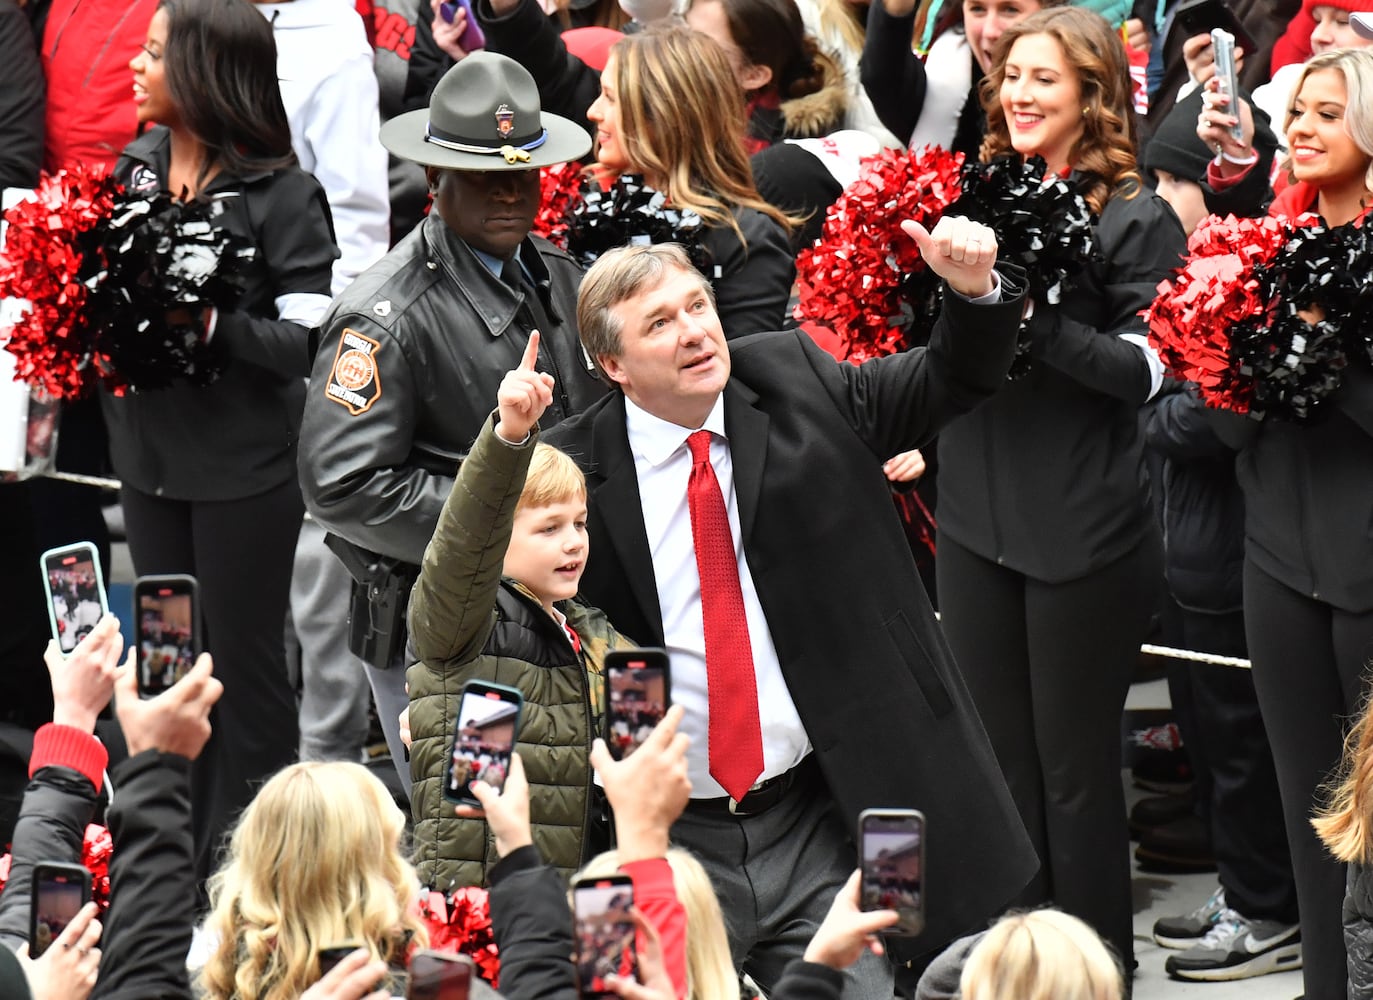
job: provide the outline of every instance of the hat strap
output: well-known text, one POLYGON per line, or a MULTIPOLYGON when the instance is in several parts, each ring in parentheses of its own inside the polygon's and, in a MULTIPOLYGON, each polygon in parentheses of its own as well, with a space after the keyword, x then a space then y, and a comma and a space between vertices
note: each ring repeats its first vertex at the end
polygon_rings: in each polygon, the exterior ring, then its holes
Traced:
POLYGON ((485 155, 502 155, 508 164, 512 164, 518 161, 528 162, 530 158, 527 151, 540 147, 547 141, 548 135, 547 129, 542 129, 531 139, 527 136, 523 136, 514 141, 497 146, 470 143, 461 141, 462 137, 444 133, 440 130, 436 130, 432 123, 427 123, 425 141, 453 151, 485 155))

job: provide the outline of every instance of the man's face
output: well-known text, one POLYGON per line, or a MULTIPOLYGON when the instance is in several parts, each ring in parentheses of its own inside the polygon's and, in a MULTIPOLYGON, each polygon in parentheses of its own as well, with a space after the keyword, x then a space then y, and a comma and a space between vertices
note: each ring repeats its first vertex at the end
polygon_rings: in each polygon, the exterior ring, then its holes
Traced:
POLYGON ((509 257, 529 233, 539 204, 540 194, 539 171, 532 170, 459 171, 427 167, 426 172, 434 201, 434 209, 452 232, 473 248, 503 259, 509 257))
POLYGON ((620 302, 610 310, 621 322, 621 346, 619 356, 603 355, 598 359, 609 378, 621 386, 627 397, 652 415, 690 429, 700 428, 727 382, 731 371, 729 351, 718 316, 700 275, 672 268, 658 284, 620 302))

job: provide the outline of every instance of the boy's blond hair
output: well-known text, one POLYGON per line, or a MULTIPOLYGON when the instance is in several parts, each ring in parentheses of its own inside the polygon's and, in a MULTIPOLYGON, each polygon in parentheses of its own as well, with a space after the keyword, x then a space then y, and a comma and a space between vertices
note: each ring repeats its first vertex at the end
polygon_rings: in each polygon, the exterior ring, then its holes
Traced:
POLYGON ((535 446, 526 477, 525 483, 516 506, 516 513, 528 507, 542 507, 575 500, 585 500, 587 496, 586 480, 583 473, 567 454, 550 445, 540 443, 535 446))

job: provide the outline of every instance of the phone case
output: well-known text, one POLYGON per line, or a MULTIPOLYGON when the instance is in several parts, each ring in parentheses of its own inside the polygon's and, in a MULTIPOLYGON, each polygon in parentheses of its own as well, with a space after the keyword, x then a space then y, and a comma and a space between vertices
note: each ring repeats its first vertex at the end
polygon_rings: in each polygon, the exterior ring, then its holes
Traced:
POLYGON ((133 591, 138 689, 142 697, 153 697, 175 684, 194 665, 195 659, 202 651, 201 612, 197 581, 193 576, 177 574, 138 577, 135 581, 133 591), (156 621, 156 631, 150 631, 153 627, 143 603, 144 596, 189 597, 185 621, 163 611, 156 621), (162 590, 171 591, 166 595, 158 595, 162 590), (160 678, 154 683, 153 676, 160 678))
POLYGON ((621 760, 639 746, 643 726, 655 726, 671 705, 671 676, 669 655, 666 650, 657 648, 612 651, 606 654, 603 666, 606 686, 605 740, 613 758, 621 760), (661 670, 662 686, 660 691, 655 690, 644 693, 645 700, 661 707, 661 711, 653 711, 647 719, 629 717, 626 703, 616 697, 617 678, 639 661, 645 666, 661 670))
POLYGON ((450 24, 456 19, 457 8, 463 9, 466 13, 466 28, 458 40, 458 45, 468 53, 485 47, 486 41, 484 34, 478 22, 469 0, 451 0, 440 5, 440 12, 443 19, 450 24))
MULTIPOLYGON (((1216 72, 1221 92, 1227 96, 1230 102, 1226 109, 1227 113, 1239 115, 1239 92, 1235 53, 1235 37, 1227 31, 1217 28, 1210 32, 1214 54, 1216 72)), ((1237 142, 1243 142, 1243 129, 1242 122, 1238 121, 1228 131, 1237 142)))
POLYGON ((858 820, 859 865, 861 870, 860 909, 867 910, 893 908, 900 914, 900 921, 882 932, 886 936, 907 937, 919 935, 924 927, 925 818, 919 811, 908 809, 868 809, 860 813, 858 820))
POLYGON ((80 865, 58 862, 40 863, 34 865, 30 887, 30 908, 29 931, 30 957, 37 958, 53 943, 80 909, 91 899, 91 876, 89 871, 80 865), (43 894, 52 892, 52 885, 60 880, 61 885, 75 885, 79 890, 78 898, 64 899, 56 903, 45 903, 43 894))
POLYGON ((605 978, 611 974, 623 975, 632 979, 636 976, 635 926, 631 912, 634 902, 633 881, 627 874, 578 879, 572 887, 575 926, 574 931, 575 962, 579 997, 614 996, 606 988, 605 978))
POLYGON ((58 641, 64 655, 70 655, 79 641, 109 612, 108 598, 98 553, 94 543, 82 542, 47 550, 40 555, 40 568, 46 599, 52 637, 58 641), (61 591, 54 592, 51 570, 61 571, 61 561, 70 556, 77 556, 77 564, 90 563, 94 590, 92 594, 90 583, 77 580, 63 582, 61 591))
POLYGON ((443 797, 447 801, 478 806, 477 801, 464 793, 471 780, 479 778, 502 789, 519 735, 522 720, 523 696, 519 690, 508 686, 482 681, 468 681, 458 696, 458 711, 443 780, 443 797), (485 762, 485 767, 505 771, 499 774, 499 781, 495 781, 496 774, 475 773, 482 760, 482 747, 488 737, 486 729, 499 725, 501 743, 507 738, 505 731, 507 726, 513 727, 513 733, 509 736, 510 750, 501 752, 506 756, 502 764, 494 759, 485 762), (469 697, 476 696, 484 699, 489 693, 500 696, 492 700, 503 706, 513 706, 513 712, 503 707, 478 719, 464 718, 469 697), (465 762, 471 771, 456 782, 460 787, 455 790, 455 757, 459 742, 465 740, 470 743, 470 751, 476 758, 465 762), (474 731, 464 735, 470 723, 475 723, 474 731))

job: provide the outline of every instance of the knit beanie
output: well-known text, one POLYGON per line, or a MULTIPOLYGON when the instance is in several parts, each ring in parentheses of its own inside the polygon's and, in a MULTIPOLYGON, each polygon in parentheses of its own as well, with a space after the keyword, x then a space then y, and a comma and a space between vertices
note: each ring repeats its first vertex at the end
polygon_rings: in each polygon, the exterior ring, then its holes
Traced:
MULTIPOLYGON (((1202 107, 1202 91, 1197 89, 1176 104, 1160 123, 1145 146, 1141 162, 1146 170, 1163 170, 1180 179, 1204 184, 1209 164, 1216 155, 1197 135, 1197 123, 1202 107)), ((1253 144, 1260 157, 1257 168, 1266 174, 1270 169, 1278 142, 1264 113, 1254 108, 1255 132, 1253 144)))
POLYGON ((31 1000, 32 995, 26 976, 18 958, 5 945, 0 945, 0 996, 8 1000, 31 1000))
POLYGON ((1373 12, 1373 0, 1303 0, 1302 7, 1302 13, 1308 17, 1312 17, 1314 9, 1318 7, 1331 7, 1351 12, 1373 12))

